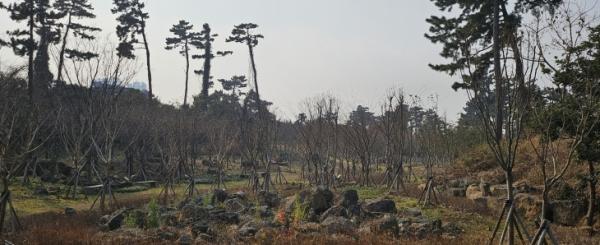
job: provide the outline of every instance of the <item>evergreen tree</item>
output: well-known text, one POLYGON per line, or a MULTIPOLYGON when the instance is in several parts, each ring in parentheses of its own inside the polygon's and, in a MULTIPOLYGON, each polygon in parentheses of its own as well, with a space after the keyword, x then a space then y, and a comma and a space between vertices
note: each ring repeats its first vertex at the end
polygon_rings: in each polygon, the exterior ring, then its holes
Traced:
MULTIPOLYGON (((204 61, 203 70, 196 70, 195 73, 202 75, 202 86, 200 99, 203 100, 203 98, 208 98, 210 88, 213 84, 211 74, 212 60, 217 57, 222 57, 227 55, 232 54, 232 51, 217 51, 215 56, 213 52, 213 43, 218 34, 213 34, 209 24, 203 24, 203 29, 198 37, 191 43, 196 47, 203 50, 205 52, 201 55, 193 55, 193 59, 203 59, 204 61)), ((201 109, 206 110, 207 102, 201 102, 201 109)))
POLYGON ((62 82, 62 78, 65 56, 66 54, 66 58, 75 59, 87 60, 98 56, 98 54, 92 52, 88 52, 76 49, 67 48, 69 37, 71 33, 74 37, 87 40, 91 40, 95 39, 92 33, 101 31, 100 28, 89 26, 76 22, 76 20, 88 19, 92 19, 97 16, 92 12, 94 9, 89 0, 56 0, 53 5, 56 10, 67 17, 67 22, 63 25, 62 42, 59 53, 59 61, 57 69, 57 80, 62 82))
POLYGON ((254 93, 256 97, 255 99, 258 103, 257 108, 261 108, 260 101, 261 103, 257 78, 257 72, 254 55, 254 48, 259 44, 259 39, 263 39, 264 36, 260 34, 254 34, 253 32, 258 26, 257 24, 249 23, 244 23, 239 25, 234 26, 231 35, 227 38, 226 42, 234 42, 241 43, 247 45, 249 52, 251 63, 254 86, 254 93))
POLYGON ((174 37, 170 37, 166 39, 166 45, 165 49, 170 50, 180 48, 179 53, 184 56, 186 61, 185 80, 185 87, 183 107, 187 107, 188 88, 189 74, 189 69, 190 65, 189 58, 190 49, 189 45, 191 44, 193 40, 197 39, 200 34, 190 31, 194 28, 190 23, 184 20, 180 20, 178 24, 173 25, 173 26, 170 30, 174 35, 174 37))
POLYGON ((113 14, 119 14, 116 20, 120 23, 116 28, 116 32, 120 42, 117 48, 118 56, 130 59, 135 58, 134 49, 135 44, 139 43, 138 35, 142 35, 142 41, 146 54, 146 61, 148 81, 148 88, 149 98, 153 99, 152 79, 150 57, 150 51, 146 34, 146 21, 149 17, 148 13, 144 12, 145 4, 139 0, 113 0, 114 8, 111 10, 113 14))
POLYGON ((11 20, 18 22, 27 21, 27 29, 18 29, 8 32, 11 41, 5 43, 10 45, 17 56, 28 56, 28 91, 31 103, 33 103, 35 95, 34 93, 39 89, 44 90, 48 88, 52 79, 52 74, 49 70, 49 56, 48 51, 49 45, 58 41, 60 37, 57 20, 63 17, 63 15, 53 10, 50 5, 48 0, 23 0, 8 5, 0 4, 0 8, 7 10, 10 15, 11 20), (34 37, 38 35, 38 40, 34 37))

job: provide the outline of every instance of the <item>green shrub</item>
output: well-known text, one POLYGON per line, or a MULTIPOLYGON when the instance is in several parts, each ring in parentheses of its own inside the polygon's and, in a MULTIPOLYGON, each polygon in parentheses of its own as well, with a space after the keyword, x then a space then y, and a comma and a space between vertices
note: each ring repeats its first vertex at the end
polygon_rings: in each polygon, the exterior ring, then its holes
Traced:
POLYGON ((135 228, 138 226, 137 223, 137 219, 136 215, 132 212, 130 212, 125 218, 123 222, 124 222, 124 226, 128 228, 135 228))
POLYGON ((308 214, 309 206, 308 202, 302 203, 298 195, 296 195, 295 197, 294 206, 293 204, 292 218, 294 223, 299 223, 299 222, 307 219, 308 214))
POLYGON ((158 228, 160 225, 160 220, 159 207, 157 202, 156 199, 152 199, 149 203, 147 207, 148 211, 146 223, 146 227, 149 228, 158 228))

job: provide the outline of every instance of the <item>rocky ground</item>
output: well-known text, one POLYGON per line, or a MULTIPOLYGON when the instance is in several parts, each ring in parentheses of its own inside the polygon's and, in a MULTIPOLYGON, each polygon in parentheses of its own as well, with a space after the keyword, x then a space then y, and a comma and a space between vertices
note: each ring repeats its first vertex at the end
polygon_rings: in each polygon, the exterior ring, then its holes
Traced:
POLYGON ((162 241, 175 242, 179 244, 229 243, 244 242, 259 242, 271 239, 277 234, 292 233, 309 236, 317 236, 323 234, 345 236, 350 239, 363 234, 378 234, 391 239, 400 237, 418 239, 425 239, 431 236, 443 237, 449 239, 459 236, 463 230, 457 224, 425 216, 420 208, 397 209, 398 204, 391 198, 382 197, 363 201, 356 190, 350 189, 336 193, 322 187, 310 189, 298 189, 295 195, 285 196, 262 192, 253 197, 244 192, 228 193, 222 190, 214 190, 209 200, 198 198, 184 201, 174 206, 148 205, 142 208, 129 209, 125 208, 108 215, 102 216, 98 222, 102 229, 95 239, 104 239, 133 242, 152 241, 158 242, 162 241))

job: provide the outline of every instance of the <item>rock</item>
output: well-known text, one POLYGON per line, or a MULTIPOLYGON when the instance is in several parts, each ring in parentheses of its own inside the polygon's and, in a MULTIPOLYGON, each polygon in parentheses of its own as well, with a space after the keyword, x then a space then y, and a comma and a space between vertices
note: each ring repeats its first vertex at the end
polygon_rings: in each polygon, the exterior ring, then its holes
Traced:
POLYGON ((261 205, 265 205, 272 208, 275 207, 277 207, 279 204, 280 200, 277 194, 263 191, 262 191, 260 192, 259 192, 257 197, 260 204, 261 205))
POLYGON ((104 221, 102 225, 102 227, 111 231, 114 230, 119 229, 122 225, 122 221, 124 220, 125 216, 126 209, 120 209, 107 216, 103 216, 103 218, 101 218, 101 222, 104 221))
POLYGON ((189 203, 191 204, 186 204, 179 212, 179 220, 183 222, 189 223, 194 222, 205 219, 208 217, 208 211, 205 209, 199 206, 189 203))
POLYGON ((340 233, 348 234, 352 232, 354 228, 354 224, 349 220, 345 218, 341 217, 331 216, 321 222, 321 226, 324 227, 325 231, 329 234, 333 234, 340 233))
POLYGON ((410 225, 409 229, 413 236, 415 236, 419 238, 422 238, 428 235, 439 235, 442 231, 441 226, 442 228, 441 220, 437 219, 429 220, 431 219, 420 219, 415 222, 414 222, 410 225))
POLYGON ((506 184, 501 184, 497 185, 492 185, 490 188, 490 195, 493 196, 504 196, 504 198, 507 194, 507 189, 506 184))
POLYGON ((552 208, 553 220, 554 223, 567 226, 576 226, 581 219, 586 215, 586 205, 583 201, 577 200, 561 200, 549 202, 552 208))
POLYGON ((248 222, 240 228, 238 232, 240 236, 245 237, 253 236, 257 233, 258 229, 256 225, 252 222, 248 222))
POLYGON ((209 234, 210 232, 209 226, 207 222, 206 224, 206 221, 201 221, 193 224, 191 228, 192 228, 192 233, 194 236, 198 236, 201 234, 209 234))
POLYGON ((161 225, 162 224, 163 224, 167 226, 176 226, 179 224, 178 213, 175 211, 167 211, 160 214, 161 225))
POLYGON ((451 187, 453 188, 449 188, 449 190, 448 190, 451 196, 458 197, 465 197, 466 195, 466 188, 462 187, 451 187))
POLYGON ((340 204, 344 207, 348 208, 354 206, 358 204, 359 197, 357 191, 355 190, 345 190, 341 195, 341 199, 340 204))
POLYGON ((64 211, 64 213, 65 215, 70 217, 76 215, 76 211, 75 209, 70 207, 66 207, 64 211))
POLYGON ((246 200, 247 196, 247 194, 243 191, 239 191, 231 195, 231 198, 237 198, 241 200, 246 200))
POLYGON ((422 214, 421 210, 417 208, 409 208, 405 210, 404 213, 409 216, 416 217, 421 216, 422 214))
POLYGON ((235 198, 229 199, 224 202, 225 208, 227 211, 231 212, 240 213, 246 210, 246 205, 244 204, 244 200, 241 199, 237 197, 235 198))
POLYGON ((193 239, 191 235, 187 234, 182 234, 177 241, 178 244, 183 245, 191 245, 193 243, 193 239))
POLYGON ((528 181, 526 180, 522 180, 515 182, 514 185, 513 184, 515 191, 518 193, 530 193, 536 191, 536 189, 530 185, 528 181))
POLYGON ((228 224, 238 224, 240 220, 239 221, 239 216, 237 213, 227 212, 219 212, 211 215, 213 220, 219 221, 228 224))
POLYGON ((381 199, 376 199, 371 201, 366 204, 365 208, 368 212, 377 213, 396 213, 397 211, 396 206, 394 201, 389 199, 385 199, 379 198, 381 199))
POLYGON ((37 186, 34 190, 33 193, 34 195, 41 196, 45 196, 49 195, 49 193, 47 189, 45 187, 41 186, 37 186))
POLYGON ((296 230, 302 233, 316 233, 320 231, 321 229, 321 225, 317 223, 313 222, 302 222, 296 226, 296 230))
POLYGON ((310 201, 310 207, 312 211, 314 211, 315 214, 319 215, 324 212, 332 206, 334 194, 331 191, 323 187, 318 187, 312 195, 310 201))
POLYGON ((466 198, 472 200, 483 197, 483 193, 480 191, 480 187, 476 185, 470 185, 466 190, 466 198))
POLYGON ((273 216, 273 213, 270 207, 265 205, 265 206, 256 207, 258 208, 258 214, 261 216, 259 217, 265 218, 273 216))
POLYGON ((370 225, 370 231, 380 233, 386 233, 390 234, 397 235, 399 231, 398 221, 397 221, 396 217, 389 214, 385 214, 382 218, 373 221, 370 225))
POLYGON ((339 205, 336 205, 330 208, 326 211, 322 213, 319 219, 321 222, 325 220, 327 218, 331 216, 337 216, 344 217, 348 218, 349 216, 348 211, 343 206, 339 205))
POLYGON ((214 205, 218 203, 222 203, 227 199, 228 195, 226 191, 222 189, 215 189, 212 196, 211 203, 214 205))

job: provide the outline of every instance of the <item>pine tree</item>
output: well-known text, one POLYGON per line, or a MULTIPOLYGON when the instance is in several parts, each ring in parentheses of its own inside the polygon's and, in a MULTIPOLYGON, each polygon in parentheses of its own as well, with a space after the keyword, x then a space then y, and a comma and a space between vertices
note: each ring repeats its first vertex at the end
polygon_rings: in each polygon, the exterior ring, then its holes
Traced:
POLYGON ((253 32, 258 26, 257 24, 249 23, 244 23, 239 25, 236 25, 232 31, 231 36, 227 38, 226 42, 234 42, 241 43, 247 45, 249 52, 251 63, 254 86, 254 93, 256 97, 257 105, 257 109, 260 110, 261 106, 261 102, 257 78, 257 72, 254 55, 254 48, 259 44, 259 39, 263 39, 265 37, 260 34, 254 34, 253 32))
POLYGON ((174 37, 170 37, 166 39, 166 45, 165 49, 170 50, 180 48, 179 53, 184 56, 186 61, 185 80, 185 89, 183 106, 187 107, 188 88, 189 76, 189 71, 190 63, 189 59, 190 47, 189 47, 193 40, 197 39, 200 34, 195 32, 191 32, 193 26, 188 21, 182 20, 177 24, 173 25, 173 26, 170 30, 174 35, 174 37))
POLYGON ((202 100, 200 106, 202 110, 207 110, 207 103, 206 99, 209 95, 209 90, 213 84, 211 74, 212 60, 217 57, 223 57, 232 54, 232 51, 217 51, 216 54, 213 51, 213 43, 218 34, 213 34, 211 29, 209 25, 205 23, 201 32, 199 36, 192 41, 192 45, 204 51, 202 55, 193 55, 192 58, 195 59, 203 59, 204 61, 203 69, 194 71, 197 74, 202 74, 202 86, 200 98, 202 100))
POLYGON ((102 29, 95 27, 86 25, 76 22, 76 20, 88 19, 92 19, 97 16, 92 12, 94 9, 88 0, 56 0, 53 5, 55 9, 67 17, 67 22, 63 25, 64 29, 62 36, 62 42, 59 54, 59 61, 57 69, 57 80, 61 82, 63 72, 65 56, 66 54, 66 58, 86 60, 99 56, 96 53, 67 48, 69 36, 72 32, 73 37, 89 40, 95 39, 92 32, 98 32, 102 29))
POLYGON ((138 35, 142 35, 142 41, 146 54, 146 63, 147 69, 149 98, 152 100, 153 96, 150 51, 146 34, 146 21, 149 17, 148 13, 144 12, 145 4, 139 0, 113 0, 114 8, 111 10, 113 14, 119 14, 116 20, 120 23, 116 28, 116 32, 120 42, 117 48, 118 55, 121 57, 131 59, 135 58, 134 49, 135 44, 139 43, 138 35))
POLYGON ((0 4, 0 8, 5 9, 10 15, 11 20, 18 22, 27 21, 27 29, 18 29, 6 32, 10 35, 10 41, 6 42, 13 50, 17 56, 28 56, 28 91, 31 103, 34 103, 35 91, 47 89, 53 76, 49 70, 49 58, 48 51, 49 45, 58 41, 60 34, 56 20, 64 17, 59 13, 54 11, 51 7, 48 0, 24 0, 7 5, 0 4), (39 40, 34 39, 37 34, 39 40))

